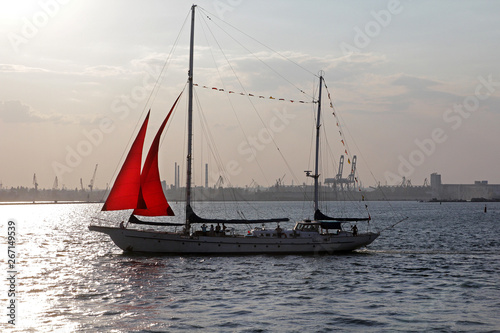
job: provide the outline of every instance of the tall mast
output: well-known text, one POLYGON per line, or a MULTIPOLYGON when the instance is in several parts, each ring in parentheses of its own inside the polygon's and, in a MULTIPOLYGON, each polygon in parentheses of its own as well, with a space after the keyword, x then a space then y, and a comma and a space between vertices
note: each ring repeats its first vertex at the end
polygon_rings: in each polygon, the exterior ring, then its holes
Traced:
POLYGON ((193 103, 193 72, 194 38, 194 31, 195 11, 196 5, 192 5, 191 10, 191 23, 190 46, 189 62, 188 81, 189 92, 188 99, 188 141, 187 164, 186 191, 186 212, 185 233, 189 232, 189 215, 191 214, 192 210, 190 206, 191 204, 191 187, 192 165, 192 125, 193 103))
POLYGON ((319 198, 319 186, 318 182, 319 176, 319 146, 320 142, 319 139, 321 122, 320 124, 321 108, 321 102, 323 77, 321 71, 319 79, 319 88, 317 116, 316 133, 316 141, 315 164, 315 171, 313 176, 314 180, 314 211, 316 212, 319 208, 318 204, 319 198))

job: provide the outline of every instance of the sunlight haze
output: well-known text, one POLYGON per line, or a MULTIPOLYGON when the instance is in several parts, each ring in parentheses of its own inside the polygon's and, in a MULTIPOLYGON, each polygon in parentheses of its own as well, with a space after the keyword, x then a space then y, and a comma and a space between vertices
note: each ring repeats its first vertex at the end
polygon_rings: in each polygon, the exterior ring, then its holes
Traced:
MULTIPOLYGON (((419 186, 434 172, 440 173, 444 183, 472 183, 477 180, 488 180, 490 184, 499 184, 500 100, 500 22, 498 18, 500 3, 492 1, 299 1, 199 0, 196 26, 194 72, 195 91, 194 182, 199 186, 204 185, 204 164, 209 163, 210 187, 216 183, 222 166, 229 175, 231 185, 244 187, 254 182, 262 186, 271 186, 282 177, 286 185, 310 182, 303 172, 312 168, 311 154, 314 123, 318 72, 322 69, 350 154, 358 156, 358 173, 363 186, 396 185, 404 177, 419 186), (207 143, 216 142, 217 150, 207 143)), ((21 186, 31 187, 34 173, 41 188, 51 188, 57 175, 61 186, 73 189, 80 186, 80 177, 86 185, 98 164, 95 187, 103 189, 110 186, 129 146, 148 110, 152 112, 146 141, 150 143, 160 124, 187 81, 190 1, 118 1, 38 0, 0 3, 0 153, 0 183, 6 188, 21 186), (153 90, 161 73, 161 86, 153 90)), ((167 184, 174 184, 174 163, 185 167, 186 90, 164 136, 160 150, 160 174, 167 184)), ((323 159, 323 177, 335 177, 339 157, 344 150, 328 100, 324 100, 325 133, 333 155, 323 159)))

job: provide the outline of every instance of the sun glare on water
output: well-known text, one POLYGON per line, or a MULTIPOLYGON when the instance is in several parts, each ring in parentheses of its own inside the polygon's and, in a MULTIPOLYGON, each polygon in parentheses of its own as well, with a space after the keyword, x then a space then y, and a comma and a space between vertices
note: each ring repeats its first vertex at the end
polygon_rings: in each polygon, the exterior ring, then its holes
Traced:
MULTIPOLYGON (((73 308, 79 287, 67 282, 72 280, 82 266, 81 262, 76 262, 74 256, 78 255, 77 246, 81 241, 77 239, 68 242, 68 235, 78 234, 86 225, 81 216, 82 205, 40 204, 24 204, 20 205, 0 205, 2 220, 0 232, 2 236, 6 235, 8 222, 12 221, 15 226, 15 295, 16 309, 16 322, 15 329, 20 332, 42 325, 46 327, 51 327, 51 331, 74 331, 79 324, 70 321, 70 314, 77 310, 73 308)), ((1 249, 2 253, 7 253, 7 245, 2 242, 1 249)), ((6 290, 2 290, 0 299, 4 299, 8 295, 6 290)), ((1 289, 8 287, 2 283, 1 289)))

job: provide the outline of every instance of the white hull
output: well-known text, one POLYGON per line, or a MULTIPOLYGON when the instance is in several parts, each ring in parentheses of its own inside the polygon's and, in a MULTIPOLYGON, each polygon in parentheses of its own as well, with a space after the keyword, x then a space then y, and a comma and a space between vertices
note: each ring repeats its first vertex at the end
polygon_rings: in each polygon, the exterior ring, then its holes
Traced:
POLYGON ((377 233, 365 233, 354 236, 350 233, 332 234, 328 235, 318 234, 312 237, 282 238, 274 238, 235 236, 198 236, 156 231, 147 231, 90 225, 89 230, 108 234, 116 245, 123 250, 129 252, 143 252, 173 254, 290 254, 294 253, 307 254, 349 252, 372 243, 380 235, 377 233))

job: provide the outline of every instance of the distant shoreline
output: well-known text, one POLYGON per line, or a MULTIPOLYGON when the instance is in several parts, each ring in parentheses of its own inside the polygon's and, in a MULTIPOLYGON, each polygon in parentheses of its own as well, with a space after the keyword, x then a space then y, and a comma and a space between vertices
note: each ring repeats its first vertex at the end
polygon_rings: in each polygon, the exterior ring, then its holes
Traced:
POLYGON ((37 205, 58 204, 79 204, 98 203, 103 203, 101 202, 76 201, 13 201, 15 202, 10 201, 6 201, 4 202, 0 202, 0 205, 37 205))
MULTIPOLYGON (((411 201, 434 202, 500 202, 500 185, 481 184, 457 185, 421 186, 383 186, 361 189, 341 189, 331 186, 321 186, 319 195, 322 201, 411 201)), ((313 201, 313 187, 308 185, 294 186, 277 185, 269 187, 249 187, 243 188, 233 187, 193 187, 192 192, 193 200, 202 202, 233 201, 313 201)), ((109 191, 97 189, 91 192, 77 189, 72 190, 64 189, 38 189, 18 187, 18 188, 0 189, 0 204, 30 204, 37 203, 41 204, 60 203, 95 203, 104 202, 109 191)), ((169 202, 181 202, 185 200, 185 188, 168 187, 164 184, 164 193, 169 202)))
MULTIPOLYGON (((13 201, 6 201, 4 202, 0 201, 0 206, 19 205, 31 205, 70 204, 101 204, 104 202, 98 201, 13 201)), ((392 198, 387 200, 388 201, 405 202, 416 201, 424 203, 483 203, 500 202, 500 199, 494 199, 474 198, 471 200, 432 200, 404 199, 396 199, 392 198)), ((281 200, 277 199, 275 200, 253 200, 262 202, 271 201, 279 202, 282 201, 301 201, 299 200, 281 200)), ((199 202, 220 202, 220 200, 208 200, 199 200, 199 202)), ((230 202, 246 201, 247 200, 226 200, 230 202)), ((376 202, 382 200, 364 200, 367 202, 376 202)), ((171 200, 177 202, 182 202, 185 200, 171 200)), ((340 201, 338 200, 326 200, 329 201, 340 201)), ((349 201, 360 201, 358 200, 346 200, 349 201)))

